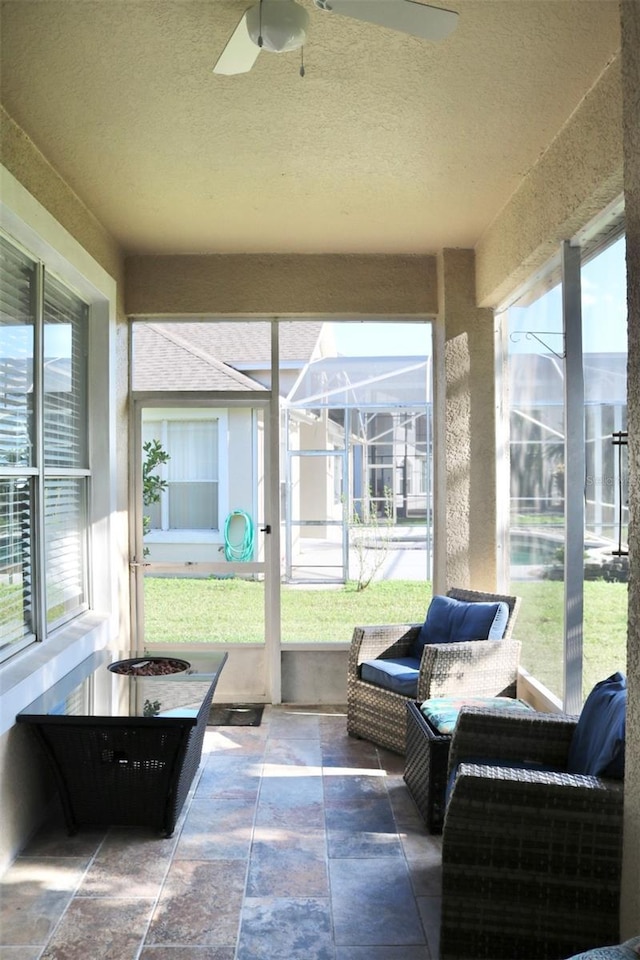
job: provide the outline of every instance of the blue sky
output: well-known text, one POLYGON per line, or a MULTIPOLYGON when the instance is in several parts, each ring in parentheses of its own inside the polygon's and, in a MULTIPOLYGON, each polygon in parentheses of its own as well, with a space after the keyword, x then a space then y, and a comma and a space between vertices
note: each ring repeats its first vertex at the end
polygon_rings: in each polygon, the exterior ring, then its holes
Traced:
POLYGON ((431 336, 429 324, 395 322, 364 322, 345 322, 332 324, 338 352, 346 356, 400 356, 431 355, 431 336))
MULTIPOLYGON (((625 243, 622 237, 584 266, 582 272, 583 352, 627 352, 627 325, 625 243)), ((431 355, 431 338, 428 324, 362 321, 333 323, 338 352, 348 356, 380 356, 431 355)), ((550 352, 537 341, 523 335, 526 330, 538 333, 554 351, 562 354, 560 286, 558 286, 526 308, 511 308, 510 330, 517 335, 508 343, 511 352, 550 352), (556 334, 544 336, 545 332, 556 330, 556 334)))
MULTIPOLYGON (((583 331, 583 351, 601 353, 623 353, 627 351, 627 322, 625 244, 623 237, 606 249, 583 267, 581 276, 583 331)), ((546 331, 561 331, 561 289, 557 286, 529 306, 510 310, 510 337, 509 348, 511 352, 548 352, 538 342, 523 335, 525 331, 537 333, 558 353, 562 353, 562 339, 559 335, 543 336, 546 331)))

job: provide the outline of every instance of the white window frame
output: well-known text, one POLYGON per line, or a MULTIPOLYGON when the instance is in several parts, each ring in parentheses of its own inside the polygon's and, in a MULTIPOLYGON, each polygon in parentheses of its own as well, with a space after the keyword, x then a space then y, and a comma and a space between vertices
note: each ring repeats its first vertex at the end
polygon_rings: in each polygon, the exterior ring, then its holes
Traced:
MULTIPOLYGON (((183 543, 186 537, 190 543, 221 543, 222 533, 221 518, 225 518, 229 511, 229 474, 226 457, 226 447, 228 431, 228 409, 214 407, 200 410, 188 408, 188 419, 208 421, 216 420, 218 424, 217 449, 218 473, 218 528, 209 530, 197 529, 163 529, 152 529, 145 537, 146 545, 176 543, 183 543)), ((166 423, 185 420, 185 408, 145 407, 144 422, 166 423)), ((161 495, 161 509, 166 510, 165 500, 167 495, 161 495)), ((163 447, 168 452, 166 440, 161 440, 163 447)), ((159 474, 163 477, 163 471, 159 469, 159 474)))
POLYGON ((7 238, 38 261, 89 304, 89 463, 95 465, 88 508, 90 534, 88 547, 89 593, 91 609, 49 633, 44 642, 31 644, 0 664, 0 736, 14 725, 16 714, 93 652, 110 644, 127 646, 128 636, 120 637, 121 621, 118 602, 118 583, 126 583, 127 561, 126 511, 117 511, 116 410, 116 280, 87 251, 25 188, 8 170, 0 165, 0 227, 7 238))

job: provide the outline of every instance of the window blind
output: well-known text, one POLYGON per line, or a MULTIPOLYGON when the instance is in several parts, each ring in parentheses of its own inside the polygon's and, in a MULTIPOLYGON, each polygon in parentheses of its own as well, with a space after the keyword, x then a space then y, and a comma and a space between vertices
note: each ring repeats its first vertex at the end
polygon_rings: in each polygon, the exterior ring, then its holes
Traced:
POLYGON ((82 607, 85 601, 84 571, 85 567, 84 546, 85 514, 85 480, 80 478, 61 478, 45 480, 45 500, 44 519, 45 541, 46 594, 47 623, 51 625, 65 618, 82 607))
POLYGON ((52 277, 46 276, 44 304, 44 428, 45 467, 87 468, 86 433, 87 385, 86 380, 87 326, 88 308, 82 300, 52 277))
POLYGON ((87 396, 88 306, 71 290, 49 274, 43 266, 0 235, 0 659, 35 639, 45 640, 50 629, 74 617, 88 606, 87 570, 88 494, 87 396), (42 357, 35 350, 39 330, 43 343, 42 357), (42 390, 34 389, 34 376, 42 390), (42 277, 42 302, 38 297, 42 277))
POLYGON ((35 263, 0 236, 0 464, 13 465, 30 465, 32 461, 32 438, 29 433, 32 425, 34 335, 35 263))
POLYGON ((30 479, 25 477, 0 478, 0 650, 33 633, 32 614, 33 605, 32 592, 32 560, 31 555, 32 539, 31 506, 32 500, 30 479))

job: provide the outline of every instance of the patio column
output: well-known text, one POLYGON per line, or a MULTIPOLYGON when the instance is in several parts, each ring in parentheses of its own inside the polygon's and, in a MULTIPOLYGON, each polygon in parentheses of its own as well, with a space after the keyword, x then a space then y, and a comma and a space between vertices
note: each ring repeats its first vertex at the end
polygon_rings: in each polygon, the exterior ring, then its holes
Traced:
POLYGON ((492 310, 476 307, 474 250, 446 249, 438 256, 438 287, 439 309, 435 330, 435 376, 436 396, 434 421, 435 531, 434 592, 443 592, 453 585, 481 590, 495 591, 497 576, 496 551, 496 408, 494 315, 492 310))
POLYGON ((639 934, 638 919, 640 915, 640 887, 638 867, 640 860, 640 4, 634 0, 625 0, 620 5, 621 14, 624 170, 626 233, 628 319, 628 345, 629 521, 630 576, 627 656, 628 708, 626 733, 624 843, 621 908, 621 934, 623 939, 639 934))

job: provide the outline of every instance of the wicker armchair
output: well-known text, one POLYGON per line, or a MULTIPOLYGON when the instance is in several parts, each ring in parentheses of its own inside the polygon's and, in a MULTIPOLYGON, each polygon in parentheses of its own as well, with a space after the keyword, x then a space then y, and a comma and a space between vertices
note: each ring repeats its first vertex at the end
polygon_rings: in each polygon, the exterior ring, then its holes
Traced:
POLYGON ((361 680, 360 665, 366 660, 379 658, 388 659, 407 657, 422 624, 401 624, 355 627, 349 655, 347 682, 347 730, 350 735, 366 739, 404 756, 407 726, 406 705, 409 699, 425 700, 432 697, 458 696, 465 694, 477 696, 515 696, 517 673, 520 654, 520 643, 512 638, 513 627, 518 613, 520 598, 453 588, 446 595, 455 599, 470 602, 505 601, 509 608, 509 616, 503 639, 430 645, 424 647, 420 667, 417 697, 408 697, 361 680))
POLYGON ((537 713, 505 714, 465 707, 461 710, 451 745, 448 771, 457 773, 447 806, 443 836, 443 868, 441 960, 512 959, 559 960, 592 947, 619 941, 618 919, 622 844, 623 781, 565 773, 569 749, 577 718, 537 713), (479 757, 491 757, 491 766, 478 762, 479 757), (526 760, 527 768, 515 766, 526 760))

